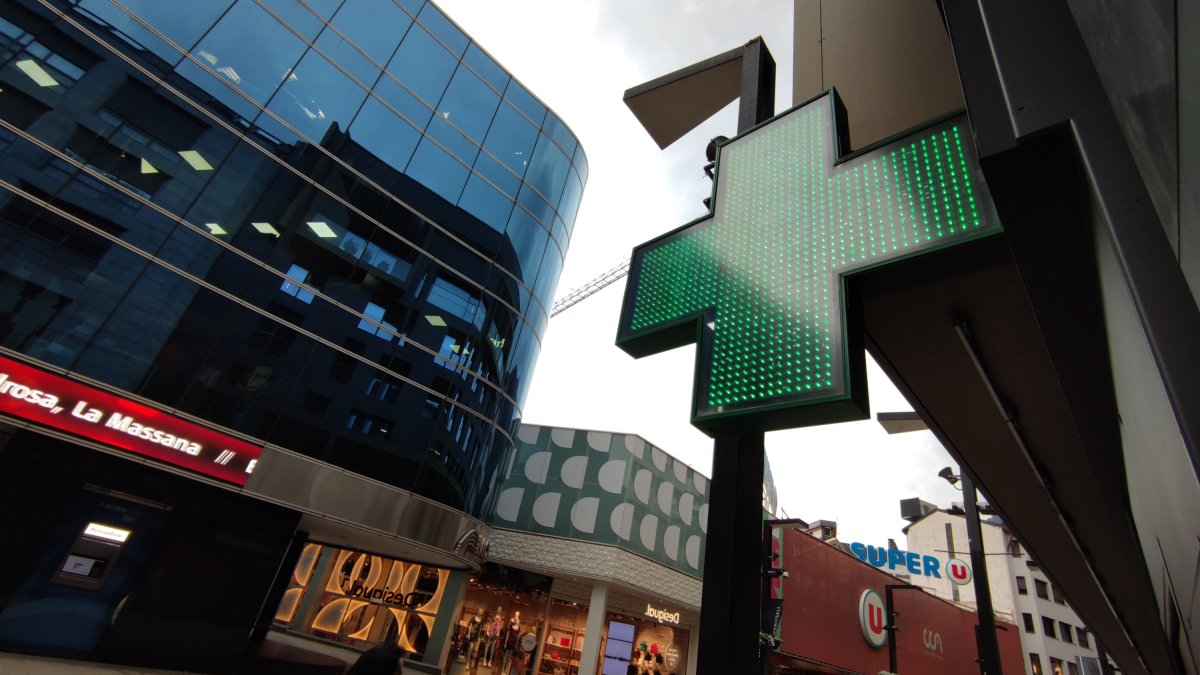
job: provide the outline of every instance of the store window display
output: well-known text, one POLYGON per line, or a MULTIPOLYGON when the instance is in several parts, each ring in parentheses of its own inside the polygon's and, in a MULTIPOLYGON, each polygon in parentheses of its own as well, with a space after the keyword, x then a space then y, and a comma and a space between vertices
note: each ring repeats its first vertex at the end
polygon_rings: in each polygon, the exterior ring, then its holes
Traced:
POLYGON ((454 633, 447 672, 451 675, 525 675, 531 672, 532 660, 538 643, 537 637, 544 623, 551 579, 542 576, 486 564, 485 569, 470 581, 464 597, 463 608, 454 633))
POLYGON ((364 649, 384 644, 395 644, 405 651, 407 658, 421 658, 434 624, 449 573, 446 569, 417 564, 358 551, 310 543, 303 550, 275 617, 276 625, 288 631, 364 649))
POLYGON ((672 675, 684 673, 687 668, 686 655, 691 633, 685 629, 618 615, 610 614, 608 626, 608 642, 604 650, 604 662, 602 672, 606 675, 672 675), (628 636, 632 636, 632 641, 628 641, 628 636))
POLYGON ((550 620, 538 669, 538 675, 574 675, 578 673, 585 635, 587 609, 574 603, 553 601, 550 608, 550 620))

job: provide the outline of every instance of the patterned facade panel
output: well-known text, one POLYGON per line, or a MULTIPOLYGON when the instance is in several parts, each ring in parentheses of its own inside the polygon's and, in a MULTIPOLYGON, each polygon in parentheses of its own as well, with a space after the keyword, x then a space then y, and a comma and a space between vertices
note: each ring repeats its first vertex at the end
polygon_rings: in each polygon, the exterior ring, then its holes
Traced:
POLYGON ((704 544, 707 526, 707 478, 636 435, 525 425, 518 431, 517 457, 501 486, 493 523, 502 527, 616 546, 695 577, 702 577, 704 544))

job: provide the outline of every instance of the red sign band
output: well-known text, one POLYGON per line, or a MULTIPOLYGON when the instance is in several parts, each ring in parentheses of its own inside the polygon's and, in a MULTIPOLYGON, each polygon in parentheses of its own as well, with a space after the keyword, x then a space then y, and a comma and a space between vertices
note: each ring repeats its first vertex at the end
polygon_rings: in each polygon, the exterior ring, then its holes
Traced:
POLYGON ((263 449, 139 403, 118 397, 0 356, 0 412, 5 413, 239 485, 246 483, 263 449))

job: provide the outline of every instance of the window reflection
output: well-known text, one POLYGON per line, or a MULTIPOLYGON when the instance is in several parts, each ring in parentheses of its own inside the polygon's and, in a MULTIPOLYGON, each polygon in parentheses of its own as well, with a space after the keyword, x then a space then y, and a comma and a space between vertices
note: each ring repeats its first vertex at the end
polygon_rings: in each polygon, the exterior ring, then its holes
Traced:
MULTIPOLYGON (((345 129, 366 96, 366 91, 348 78, 317 52, 310 50, 293 70, 288 72, 284 82, 267 108, 314 142, 323 142, 327 132, 334 123, 345 129)), ((279 138, 295 138, 294 134, 264 112, 257 122, 258 126, 279 138)))
POLYGON ((303 35, 305 39, 312 41, 320 32, 325 25, 323 19, 327 20, 332 14, 341 0, 270 0, 259 0, 267 9, 274 13, 284 22, 303 35))
POLYGON ((331 22, 336 27, 359 48, 379 64, 387 63, 397 45, 400 38, 412 23, 412 19, 391 0, 345 0, 331 22))
POLYGON ((354 45, 340 35, 332 28, 326 28, 315 41, 314 46, 352 77, 356 79, 366 88, 372 87, 382 71, 380 67, 376 65, 354 45))
POLYGON ((34 36, 16 25, 0 18, 0 66, 12 68, 19 72, 36 88, 47 89, 60 93, 68 88, 81 78, 85 72, 83 68, 35 40, 34 36))
POLYGON ((514 172, 517 177, 524 176, 538 137, 538 130, 514 108, 506 102, 500 105, 483 146, 494 157, 514 172))
POLYGON ((413 26, 405 36, 387 68, 397 79, 405 84, 419 97, 431 105, 439 101, 451 75, 457 64, 457 59, 419 26, 413 26))
POLYGON ((502 68, 476 45, 472 43, 468 48, 463 58, 463 62, 469 66, 493 88, 498 92, 503 93, 507 87, 510 77, 502 68))
POLYGON ((121 0, 121 5, 128 9, 128 14, 109 0, 80 0, 79 7, 102 21, 114 27, 138 45, 148 49, 171 65, 182 59, 182 54, 135 18, 137 17, 173 41, 185 51, 189 51, 196 42, 231 5, 233 0, 212 0, 204 2, 164 2, 160 0, 121 0))
POLYGON ((523 210, 518 208, 513 210, 506 233, 512 247, 518 256, 519 264, 518 270, 520 277, 529 285, 533 287, 549 237, 548 231, 523 210))
POLYGON ((515 79, 510 81, 504 96, 518 109, 522 112, 536 125, 540 126, 547 112, 546 107, 538 101, 519 83, 515 79))
POLYGON ((467 46, 468 39, 439 9, 427 3, 418 15, 418 20, 449 49, 458 56, 462 56, 467 46))
POLYGON ((459 201, 461 207, 497 231, 503 231, 513 208, 512 201, 486 182, 478 175, 471 175, 459 201))
POLYGON ((468 170, 463 164, 449 155, 427 138, 422 140, 410 163, 408 173, 412 177, 451 203, 457 203, 467 178, 468 170))
POLYGON ((256 103, 265 104, 296 63, 305 48, 304 43, 263 9, 252 2, 239 2, 233 6, 190 52, 196 60, 215 73, 215 79, 193 61, 185 60, 176 68, 179 75, 194 82, 245 119, 254 119, 256 107, 229 88, 234 86, 256 103))
POLYGON ((474 294, 443 278, 437 277, 431 287, 428 297, 428 302, 454 316, 474 325, 478 330, 482 330, 484 317, 480 310, 480 299, 474 294))
POLYGON ((544 135, 540 135, 526 178, 527 183, 536 188, 550 203, 557 203, 561 196, 569 164, 566 158, 558 147, 544 135))
POLYGON ((477 76, 468 69, 460 67, 456 72, 438 106, 438 113, 469 137, 482 144, 484 138, 501 98, 477 76))
POLYGON ((404 171, 421 137, 420 132, 408 122, 402 119, 378 100, 369 97, 350 126, 350 137, 397 171, 404 171))

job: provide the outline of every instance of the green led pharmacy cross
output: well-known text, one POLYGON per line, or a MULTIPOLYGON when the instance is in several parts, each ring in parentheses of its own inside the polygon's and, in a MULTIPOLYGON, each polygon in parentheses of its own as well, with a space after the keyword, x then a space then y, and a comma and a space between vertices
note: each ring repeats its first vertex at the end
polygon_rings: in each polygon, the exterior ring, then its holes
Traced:
POLYGON ((844 118, 836 93, 831 90, 738 136, 719 147, 711 214, 635 248, 617 339, 617 346, 638 357, 698 341, 693 424, 708 433, 761 431, 858 419, 867 415, 861 331, 847 324, 846 275, 1000 231, 1000 226, 982 178, 965 114, 939 119, 916 130, 843 158, 844 118))

